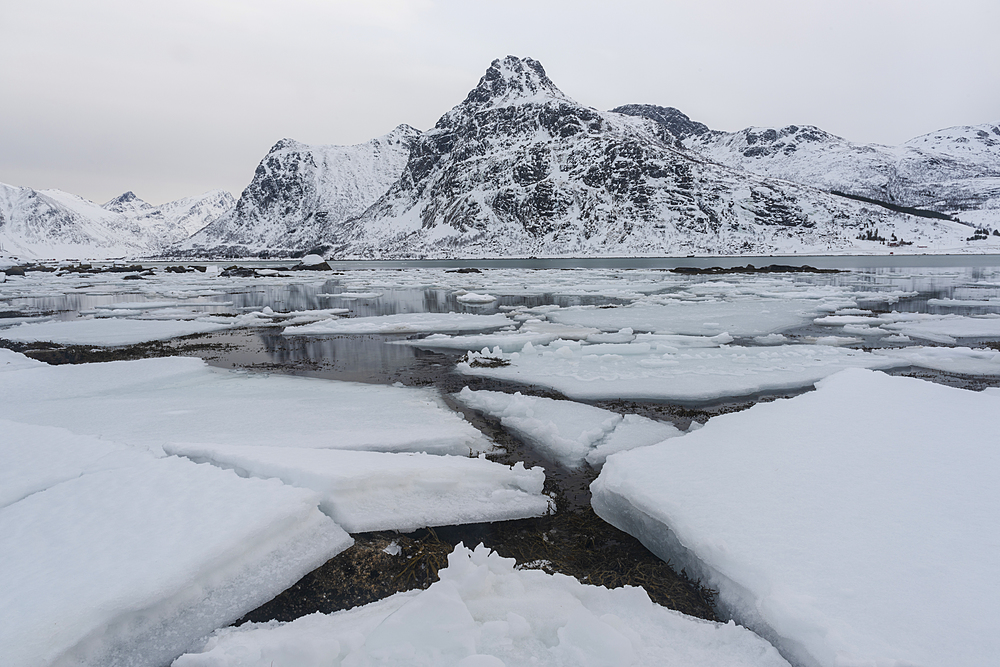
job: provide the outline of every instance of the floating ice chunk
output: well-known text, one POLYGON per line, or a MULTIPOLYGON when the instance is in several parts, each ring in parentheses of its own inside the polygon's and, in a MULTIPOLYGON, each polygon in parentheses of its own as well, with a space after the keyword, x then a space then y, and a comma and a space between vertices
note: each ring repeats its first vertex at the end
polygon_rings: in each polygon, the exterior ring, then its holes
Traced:
POLYGON ((524 321, 519 330, 521 333, 554 334, 557 338, 565 340, 586 340, 589 336, 600 333, 598 329, 590 327, 562 324, 535 319, 529 319, 524 321))
POLYGON ((814 319, 812 323, 823 326, 863 325, 873 325, 877 326, 883 322, 878 317, 859 315, 830 315, 823 317, 814 319))
POLYGON ((838 347, 858 344, 864 342, 863 339, 857 337, 832 336, 810 337, 804 337, 802 341, 815 345, 838 347))
POLYGON ((447 407, 435 389, 405 388, 277 375, 266 377, 231 373, 210 368, 201 359, 177 357, 78 365, 42 365, 4 373, 4 400, 0 402, 0 417, 34 424, 60 426, 84 434, 99 436, 126 444, 147 446, 156 449, 169 442, 209 442, 220 445, 259 445, 382 451, 424 451, 432 453, 466 455, 489 450, 493 446, 472 426, 447 407))
POLYGON ((713 336, 701 336, 674 334, 639 334, 635 337, 637 342, 647 342, 651 344, 672 346, 679 348, 708 348, 717 347, 731 343, 735 340, 727 331, 713 336))
POLYGON ((995 599, 1000 593, 1000 582, 995 575, 1000 519, 1000 457, 996 456, 1000 417, 1000 397, 853 368, 819 382, 817 391, 711 419, 702 429, 676 440, 611 456, 592 488, 594 508, 600 516, 642 540, 650 549, 718 590, 723 611, 771 640, 790 660, 803 665, 987 665, 1000 653, 1000 634, 995 632, 995 599), (955 586, 955 581, 975 581, 975 587, 955 586))
POLYGON ((488 294, 482 294, 471 292, 467 292, 456 297, 456 300, 461 303, 470 304, 486 304, 495 302, 497 299, 496 297, 488 294))
POLYGON ((843 326, 843 330, 845 333, 865 336, 882 336, 887 334, 886 331, 878 327, 873 327, 867 324, 847 324, 843 326))
POLYGON ((165 340, 181 336, 211 332, 229 328, 230 325, 204 321, 152 320, 102 318, 98 319, 82 319, 33 323, 26 323, 3 330, 3 338, 14 341, 27 342, 43 341, 71 345, 94 345, 109 346, 128 345, 157 340, 165 340))
POLYGON ((321 509, 350 533, 381 530, 412 531, 422 527, 498 521, 544 515, 550 510, 551 500, 542 493, 545 472, 539 467, 526 470, 522 462, 510 467, 488 461, 484 458, 309 449, 289 447, 266 447, 173 444, 164 446, 165 452, 240 471, 259 478, 277 478, 290 485, 313 490, 321 494, 321 509))
POLYGON ((785 335, 773 333, 765 336, 758 336, 753 338, 754 342, 760 345, 780 345, 789 342, 789 340, 785 335))
POLYGON ((948 315, 908 320, 893 317, 894 321, 883 325, 884 329, 895 331, 908 336, 945 344, 954 344, 958 338, 1000 338, 1000 315, 968 316, 952 315, 948 315))
POLYGON ((928 305, 944 307, 987 307, 1000 308, 1000 298, 993 298, 985 300, 967 299, 969 300, 957 299, 950 299, 932 298, 927 300, 928 305))
POLYGON ((586 340, 591 343, 629 343, 635 340, 636 336, 631 328, 624 328, 614 333, 595 333, 587 336, 586 340))
POLYGON ((143 463, 90 473, 56 484, 0 510, 0 640, 6 665, 120 664, 154 667, 167 663, 214 629, 229 623, 265 602, 352 543, 351 537, 318 510, 316 494, 270 481, 241 479, 235 473, 173 457, 165 459, 149 458, 143 463))
POLYGON ((907 336, 900 334, 894 334, 883 337, 881 340, 882 343, 906 343, 911 342, 912 339, 907 336))
POLYGON ((632 345, 579 345, 562 344, 558 341, 547 346, 534 348, 519 355, 493 355, 498 361, 488 364, 477 364, 473 358, 457 364, 459 372, 552 387, 572 399, 625 398, 700 401, 806 387, 829 375, 849 367, 884 368, 909 365, 906 360, 877 355, 858 350, 816 345, 786 345, 763 347, 727 346, 712 348, 664 351, 658 347, 642 353, 632 345))
MULTIPOLYGON (((97 305, 94 309, 101 310, 151 310, 169 308, 174 308, 191 304, 174 301, 131 301, 129 302, 117 302, 109 304, 97 305)), ((218 305, 211 303, 206 303, 205 305, 218 305)))
POLYGON ((329 320, 306 325, 289 327, 284 330, 284 335, 335 334, 383 334, 424 333, 494 329, 510 325, 511 321, 504 314, 482 315, 463 313, 425 313, 427 312, 351 318, 338 320, 329 320))
POLYGON ((584 404, 546 398, 490 391, 472 391, 467 387, 454 396, 465 405, 499 419, 501 424, 539 450, 542 455, 569 468, 579 467, 586 461, 595 466, 603 464, 605 458, 616 451, 649 445, 682 434, 673 425, 630 414, 626 416, 584 404))
POLYGON ((560 336, 550 333, 539 333, 516 331, 499 331, 494 333, 484 334, 451 336, 443 334, 433 334, 424 338, 416 339, 389 341, 390 343, 432 349, 480 350, 484 347, 494 348, 498 347, 505 352, 510 352, 520 350, 527 344, 546 344, 555 340, 560 336))
POLYGON ((514 560, 502 558, 481 545, 472 551, 459 544, 449 557, 448 567, 440 571, 440 580, 426 590, 400 594, 365 606, 328 615, 313 614, 286 624, 250 624, 218 630, 199 651, 178 657, 172 667, 266 667, 289 664, 304 667, 383 664, 403 664, 418 667, 489 667, 527 665, 576 665, 592 667, 683 667, 789 667, 773 647, 742 627, 698 620, 653 604, 641 588, 628 587, 613 589, 585 585, 570 577, 514 568, 514 560))
POLYGON ((971 349, 967 347, 933 347, 911 346, 909 347, 877 350, 878 354, 909 361, 913 365, 947 372, 974 375, 1000 375, 1000 352, 990 349, 971 349))
POLYGON ((333 294, 322 293, 315 296, 323 298, 339 298, 347 300, 367 300, 380 298, 383 294, 380 292, 362 292, 344 292, 333 294))
POLYGON ((761 300, 676 302, 659 304, 640 303, 616 308, 601 308, 589 306, 579 306, 557 310, 548 314, 548 319, 555 322, 594 327, 606 331, 618 331, 623 325, 638 331, 695 335, 715 335, 721 329, 737 336, 749 336, 764 335, 805 324, 817 313, 819 302, 805 299, 775 299, 761 300))

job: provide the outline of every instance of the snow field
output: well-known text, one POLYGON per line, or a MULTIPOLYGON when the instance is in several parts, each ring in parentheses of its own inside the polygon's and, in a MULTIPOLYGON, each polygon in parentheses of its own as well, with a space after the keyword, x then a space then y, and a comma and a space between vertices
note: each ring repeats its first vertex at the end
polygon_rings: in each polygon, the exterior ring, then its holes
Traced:
POLYGON ((999 472, 1000 396, 851 368, 817 383, 817 391, 715 418, 685 437, 611 456, 591 488, 593 506, 600 516, 642 540, 652 550, 720 591, 719 604, 738 621, 770 640, 796 665, 985 665, 993 663, 1000 647, 993 601, 1000 591, 995 572, 1000 552, 1000 491, 994 481, 999 472))
POLYGON ((570 577, 533 570, 516 570, 513 559, 506 559, 480 545, 473 551, 459 544, 449 556, 449 566, 439 572, 441 579, 425 590, 399 594, 368 605, 327 615, 316 614, 288 623, 251 624, 218 630, 200 649, 177 658, 172 667, 267 667, 292 663, 298 667, 379 665, 492 667, 524 665, 599 667, 715 665, 769 667, 788 666, 773 647, 740 626, 698 620, 653 604, 641 588, 610 589, 582 584, 570 577))
POLYGON ((535 447, 543 456, 569 468, 577 468, 585 462, 599 467, 609 455, 617 451, 650 445, 682 434, 674 425, 649 419, 633 414, 623 415, 580 403, 491 391, 472 391, 467 387, 455 396, 462 404, 499 419, 503 426, 535 447))
POLYGON ((509 467, 482 458, 294 448, 172 444, 165 447, 167 452, 261 478, 277 478, 289 485, 313 490, 321 494, 320 508, 350 533, 386 530, 412 531, 422 527, 498 521, 539 516, 552 510, 552 502, 542 491, 545 477, 542 468, 525 469, 522 462, 509 467))

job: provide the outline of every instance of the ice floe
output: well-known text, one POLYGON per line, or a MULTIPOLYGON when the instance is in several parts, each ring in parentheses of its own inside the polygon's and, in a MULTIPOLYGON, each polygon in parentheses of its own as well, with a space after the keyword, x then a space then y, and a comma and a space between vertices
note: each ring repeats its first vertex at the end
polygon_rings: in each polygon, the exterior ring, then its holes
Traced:
POLYGON ((467 292, 457 296, 456 301, 466 304, 489 304, 494 302, 498 299, 494 296, 489 294, 483 294, 472 292, 467 292))
POLYGON ((1000 653, 995 604, 1000 588, 996 573, 1000 518, 999 395, 957 389, 915 379, 852 368, 822 381, 816 391, 715 418, 690 435, 611 456, 591 489, 597 514, 640 539, 655 552, 718 590, 724 611, 773 642, 794 663, 804 665, 987 665, 1000 653))
POLYGON ((569 401, 491 391, 473 391, 467 387, 454 396, 464 405, 499 419, 502 425, 537 449, 544 457, 570 468, 580 467, 585 461, 594 466, 600 466, 608 456, 617 451, 650 445, 683 433, 670 424, 653 420, 633 414, 623 415, 596 407, 569 401))
POLYGON ((459 545, 448 557, 448 567, 440 571, 440 580, 425 590, 402 593, 368 605, 327 615, 315 614, 287 623, 250 624, 218 630, 203 646, 177 659, 172 667, 264 667, 293 664, 297 667, 388 665, 440 667, 497 667, 522 665, 600 667, 788 667, 774 648, 741 626, 698 620, 653 604, 642 589, 631 587, 612 589, 582 584, 571 577, 515 568, 514 559, 506 559, 480 545, 474 551, 459 545))
MULTIPOLYGON (((318 510, 316 494, 272 481, 242 479, 233 472, 176 458, 158 458, 149 455, 103 469, 78 457, 79 475, 63 481, 51 475, 51 485, 0 509, 0 644, 5 664, 21 666, 74 664, 158 667, 180 654, 198 639, 254 609, 351 544, 351 537, 318 510)), ((73 449, 65 434, 57 434, 46 449, 73 449)), ((81 444, 94 453, 93 440, 81 444)), ((36 430, 35 437, 51 437, 36 430)))
POLYGON ((461 313, 434 313, 422 312, 360 317, 335 320, 328 320, 305 325, 289 327, 284 330, 284 335, 379 334, 427 333, 453 331, 469 331, 501 328, 511 324, 510 320, 502 314, 484 315, 461 313))
POLYGON ((71 345, 120 346, 158 340, 167 340, 175 337, 213 332, 229 328, 232 324, 194 320, 152 320, 109 318, 86 319, 82 318, 66 321, 51 321, 32 323, 24 323, 0 331, 0 337, 13 341, 24 342, 36 342, 40 341, 71 345))
POLYGON ((210 368, 201 359, 173 357, 77 365, 35 365, 3 373, 4 400, 0 402, 0 418, 67 428, 76 433, 98 436, 126 444, 158 448, 169 442, 197 442, 221 445, 252 445, 361 450, 422 452, 462 455, 487 451, 493 447, 476 429, 448 408, 434 389, 406 388, 277 375, 251 375, 210 368))
POLYGON ((558 341, 543 347, 526 346, 521 352, 507 354, 497 350, 484 354, 472 352, 457 367, 459 372, 550 387, 573 399, 623 398, 692 401, 704 401, 763 392, 802 388, 845 368, 856 367, 880 369, 910 365, 909 361, 852 349, 821 345, 780 345, 760 347, 727 346, 684 348, 656 341, 655 337, 646 342, 637 339, 635 343, 584 345, 578 342, 558 341))
POLYGON ((480 458, 300 448, 173 444, 163 447, 168 452, 262 478, 277 478, 290 485, 314 490, 321 494, 321 509, 350 533, 383 530, 411 531, 423 527, 519 519, 546 514, 551 508, 551 500, 542 493, 545 476, 541 468, 526 469, 522 463, 509 467, 480 458))

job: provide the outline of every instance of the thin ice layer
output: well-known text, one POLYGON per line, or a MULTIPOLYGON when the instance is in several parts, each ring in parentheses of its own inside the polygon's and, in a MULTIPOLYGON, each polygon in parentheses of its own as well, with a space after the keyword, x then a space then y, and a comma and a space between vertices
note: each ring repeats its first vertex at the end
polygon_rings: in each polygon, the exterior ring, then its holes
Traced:
POLYGON ((288 327, 282 332, 286 335, 387 334, 423 333, 486 330, 509 326, 512 322, 503 314, 483 315, 460 313, 432 313, 422 312, 328 320, 305 325, 288 327))
POLYGON ((47 665, 129 665, 158 667, 173 659, 200 638, 262 604, 352 543, 351 537, 318 510, 316 494, 269 481, 243 479, 231 472, 173 457, 87 474, 49 487, 0 510, 0 640, 6 664, 28 667, 47 665))
POLYGON ((333 667, 370 664, 445 667, 514 667, 519 665, 601 667, 716 667, 784 667, 788 665, 770 645, 740 626, 698 620, 653 604, 641 588, 629 587, 614 589, 585 585, 570 577, 514 568, 514 559, 505 559, 481 545, 472 551, 459 544, 449 556, 448 567, 440 571, 440 580, 424 591, 402 594, 365 606, 328 615, 311 615, 286 624, 251 624, 219 630, 200 650, 178 657, 172 667, 264 667, 293 664, 297 667, 333 667))
POLYGON ((497 521, 540 516, 550 511, 551 500, 542 494, 544 471, 538 467, 527 470, 521 462, 511 468, 482 458, 270 447, 224 446, 186 444, 165 446, 165 451, 262 478, 277 478, 290 485, 313 490, 321 494, 321 509, 349 532, 388 530, 412 531, 422 527, 497 521))
POLYGON ((254 376, 211 369, 201 359, 176 357, 78 365, 42 366, 3 373, 5 396, 0 405, 0 417, 34 424, 60 426, 82 434, 96 435, 125 444, 159 447, 168 442, 209 442, 221 445, 256 445, 384 451, 420 451, 461 455, 488 450, 492 445, 472 426, 448 408, 434 389, 394 387, 286 376, 254 376))
POLYGON ((8 340, 26 342, 42 341, 70 345, 94 345, 109 346, 128 345, 157 340, 165 340, 181 336, 211 332, 229 328, 230 324, 209 321, 187 320, 148 320, 117 318, 100 318, 96 319, 78 319, 66 321, 51 321, 23 324, 3 330, 2 337, 8 340))
POLYGON ((581 466, 585 461, 595 466, 601 465, 608 455, 617 451, 650 445, 681 434, 673 425, 648 419, 635 414, 623 415, 596 407, 569 401, 491 391, 472 391, 467 387, 454 396, 466 406, 485 413, 500 420, 502 425, 537 449, 544 456, 572 469, 581 466))
POLYGON ((592 488, 594 508, 600 516, 636 536, 662 558, 669 559, 720 592, 720 603, 735 619, 770 639, 790 660, 803 665, 988 665, 1000 654, 995 605, 1000 588, 996 575, 1000 518, 999 397, 853 368, 822 381, 815 392, 714 418, 701 429, 683 437, 610 457, 592 488))
POLYGON ((573 399, 610 399, 619 398, 700 401, 806 387, 827 376, 849 367, 882 369, 910 365, 909 361, 839 347, 804 345, 781 345, 762 347, 723 346, 714 348, 686 349, 657 342, 586 345, 557 341, 545 347, 527 347, 520 353, 505 354, 498 350, 485 357, 471 356, 471 361, 458 363, 459 372, 550 387, 573 399))

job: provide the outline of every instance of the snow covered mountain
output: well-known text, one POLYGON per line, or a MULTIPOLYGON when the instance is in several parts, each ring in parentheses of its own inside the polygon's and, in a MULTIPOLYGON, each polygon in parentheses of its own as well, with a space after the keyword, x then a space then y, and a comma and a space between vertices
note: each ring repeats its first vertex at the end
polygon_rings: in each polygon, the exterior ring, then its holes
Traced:
POLYGON ((709 132, 677 112, 663 116, 670 122, 622 113, 600 112, 580 105, 558 90, 537 61, 510 56, 494 61, 475 89, 415 142, 400 179, 362 215, 330 228, 328 254, 336 257, 557 256, 769 253, 774 251, 823 252, 868 247, 856 238, 872 227, 887 239, 891 234, 926 245, 963 245, 970 228, 949 221, 920 219, 833 195, 815 188, 723 166, 683 147, 676 133, 686 137, 709 132))
POLYGON ((202 226, 234 205, 234 200, 228 192, 216 191, 154 207, 128 192, 102 206, 80 197, 57 190, 41 190, 0 184, 0 245, 9 253, 23 258, 82 259, 102 259, 158 253, 167 245, 190 235, 190 229, 202 226))
POLYGON ((332 228, 348 218, 360 215, 399 178, 419 131, 407 125, 400 125, 389 133, 362 144, 350 146, 310 146, 286 138, 275 144, 256 169, 253 180, 240 197, 234 209, 174 249, 177 253, 242 256, 256 254, 282 255, 310 249, 322 244, 332 228))
POLYGON ((980 224, 992 219, 994 227, 1000 226, 1000 125, 967 126, 950 128, 916 138, 894 147, 872 144, 856 144, 812 126, 793 125, 781 128, 749 128, 732 133, 711 130, 675 109, 646 105, 626 105, 614 111, 654 120, 680 138, 685 147, 721 164, 771 178, 778 178, 808 185, 828 191, 833 190, 902 206, 913 207, 949 214, 971 224, 980 224))

